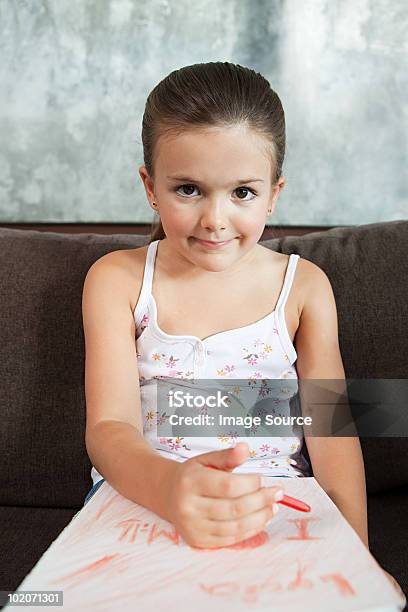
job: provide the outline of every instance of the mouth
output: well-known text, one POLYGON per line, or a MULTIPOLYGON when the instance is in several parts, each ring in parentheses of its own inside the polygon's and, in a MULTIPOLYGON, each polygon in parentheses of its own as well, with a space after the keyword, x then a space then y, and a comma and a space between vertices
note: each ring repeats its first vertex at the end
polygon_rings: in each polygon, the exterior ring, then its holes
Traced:
POLYGON ((235 238, 229 239, 230 240, 218 241, 214 241, 202 240, 193 236, 193 240, 197 242, 198 244, 211 249, 217 249, 227 245, 231 243, 235 238))

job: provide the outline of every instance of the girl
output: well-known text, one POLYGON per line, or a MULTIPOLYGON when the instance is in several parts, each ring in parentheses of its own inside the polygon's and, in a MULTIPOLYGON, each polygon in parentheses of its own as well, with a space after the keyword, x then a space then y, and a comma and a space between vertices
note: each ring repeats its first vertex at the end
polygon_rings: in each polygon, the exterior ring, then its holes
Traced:
MULTIPOLYGON (((145 163, 139 170, 151 208, 161 217, 147 247, 115 251, 97 260, 87 273, 83 295, 83 313, 86 347, 87 450, 91 459, 94 485, 86 501, 106 479, 120 493, 171 521, 188 544, 206 548, 232 545, 259 533, 273 517, 284 487, 262 487, 262 476, 302 477, 312 474, 302 452, 303 437, 284 438, 252 437, 249 444, 234 435, 204 438, 168 438, 155 435, 156 427, 165 417, 155 404, 154 383, 160 376, 186 380, 211 378, 234 379, 344 379, 345 375, 339 348, 336 306, 329 278, 318 266, 294 253, 289 256, 271 250, 258 243, 285 183, 282 171, 285 149, 285 120, 281 101, 264 77, 248 68, 226 62, 191 65, 175 71, 159 83, 148 96, 143 118, 142 137, 145 163)), ((365 477, 359 438, 307 438, 306 442, 314 476, 368 547, 365 477)))

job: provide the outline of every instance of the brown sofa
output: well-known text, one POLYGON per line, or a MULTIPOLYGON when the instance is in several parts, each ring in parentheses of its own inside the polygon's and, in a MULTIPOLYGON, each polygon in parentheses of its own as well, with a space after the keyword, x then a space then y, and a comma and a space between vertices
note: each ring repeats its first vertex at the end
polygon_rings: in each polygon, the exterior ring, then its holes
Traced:
MULTIPOLYGON (((138 247, 147 243, 148 237, 139 235, 64 234, 0 228, 1 265, 0 270, 0 366, 1 370, 0 405, 2 424, 0 431, 0 534, 3 552, 0 563, 0 590, 15 590, 43 553, 80 508, 92 484, 90 477, 91 466, 85 447, 84 342, 81 308, 82 287, 86 273, 92 263, 108 251, 138 247)), ((264 242, 269 247, 288 254, 295 252, 319 265, 331 279, 338 310, 340 346, 347 378, 408 378, 408 221, 401 220, 353 227, 343 227, 302 236, 289 236, 264 242)), ((373 554, 386 569, 395 576, 408 596, 408 440, 404 437, 362 439, 367 478, 370 544, 373 554)))

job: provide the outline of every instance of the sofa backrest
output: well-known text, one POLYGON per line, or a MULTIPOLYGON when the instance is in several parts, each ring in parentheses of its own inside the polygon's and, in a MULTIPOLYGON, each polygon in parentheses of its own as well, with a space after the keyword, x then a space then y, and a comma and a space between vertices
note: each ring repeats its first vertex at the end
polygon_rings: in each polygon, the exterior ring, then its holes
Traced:
MULTIPOLYGON (((109 251, 141 247, 148 243, 148 237, 140 235, 67 234, 0 228, 1 263, 0 268, 0 368, 1 372, 0 407, 2 422, 0 429, 0 505, 80 508, 92 482, 90 476, 91 465, 85 446, 84 340, 81 309, 83 282, 87 271, 94 261, 109 251)), ((264 241, 265 246, 287 254, 296 253, 320 266, 330 278, 337 303, 340 346, 347 378, 408 378, 407 341, 407 264, 408 220, 339 228, 300 236, 292 236, 264 241)), ((408 445, 405 438, 362 439, 369 493, 408 484, 408 445)))

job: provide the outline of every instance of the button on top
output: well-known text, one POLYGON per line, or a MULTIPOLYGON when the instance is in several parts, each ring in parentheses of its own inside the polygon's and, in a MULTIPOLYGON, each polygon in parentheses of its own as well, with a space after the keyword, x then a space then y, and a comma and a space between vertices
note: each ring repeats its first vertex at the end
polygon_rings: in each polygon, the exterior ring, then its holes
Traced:
POLYGON ((202 344, 198 342, 197 342, 196 346, 197 354, 196 361, 198 365, 203 365, 204 361, 204 355, 203 357, 204 348, 202 344))

